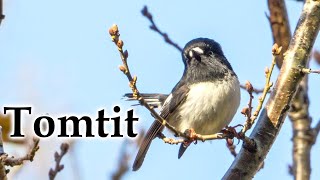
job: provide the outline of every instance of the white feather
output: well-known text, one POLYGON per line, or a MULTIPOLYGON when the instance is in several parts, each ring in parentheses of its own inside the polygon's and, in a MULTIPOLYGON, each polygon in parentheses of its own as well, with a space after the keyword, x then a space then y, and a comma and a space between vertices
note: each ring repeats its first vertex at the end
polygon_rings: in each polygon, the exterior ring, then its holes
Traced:
MULTIPOLYGON (((190 89, 187 98, 178 108, 175 112, 179 112, 179 114, 175 113, 170 117, 169 122, 179 130, 183 132, 187 129, 193 128, 197 133, 204 134, 210 134, 217 133, 229 124, 237 110, 240 103, 240 88, 238 79, 234 76, 230 76, 228 81, 224 80, 223 81, 209 82, 203 82, 191 85, 189 88, 190 89)), ((171 97, 167 98, 170 99, 171 97)))
POLYGON ((193 52, 196 52, 198 54, 203 54, 204 53, 204 49, 203 51, 200 47, 194 47, 196 48, 192 48, 189 52, 189 56, 192 57, 193 57, 193 52))
POLYGON ((196 47, 192 49, 194 51, 198 53, 199 54, 203 54, 204 52, 204 50, 199 47, 196 47))

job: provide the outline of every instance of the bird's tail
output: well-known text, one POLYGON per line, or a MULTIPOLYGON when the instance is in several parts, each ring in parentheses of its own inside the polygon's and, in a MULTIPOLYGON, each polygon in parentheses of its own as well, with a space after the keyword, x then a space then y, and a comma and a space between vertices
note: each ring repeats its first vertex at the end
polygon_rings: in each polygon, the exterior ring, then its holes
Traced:
POLYGON ((190 143, 181 143, 178 154, 178 159, 180 159, 188 147, 189 147, 190 143))
POLYGON ((147 132, 141 144, 137 155, 134 161, 133 166, 133 171, 137 171, 142 165, 147 152, 149 148, 152 141, 163 128, 163 126, 159 121, 155 120, 147 132))
MULTIPOLYGON (((150 93, 142 93, 140 94, 149 105, 154 107, 155 108, 161 108, 161 107, 168 96, 169 95, 164 94, 150 93)), ((127 101, 131 101, 136 100, 133 96, 133 94, 131 93, 128 93, 124 94, 124 96, 125 97, 127 101)))

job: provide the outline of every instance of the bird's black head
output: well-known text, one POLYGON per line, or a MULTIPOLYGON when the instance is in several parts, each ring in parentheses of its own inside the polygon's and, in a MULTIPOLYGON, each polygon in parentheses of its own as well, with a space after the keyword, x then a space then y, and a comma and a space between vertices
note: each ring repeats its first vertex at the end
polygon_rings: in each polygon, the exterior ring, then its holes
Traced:
POLYGON ((228 74, 236 75, 235 74, 230 64, 225 57, 222 50, 220 44, 215 41, 211 39, 205 38, 197 38, 187 43, 183 50, 182 55, 184 63, 186 67, 185 72, 186 76, 190 78, 190 80, 202 81, 207 80, 223 78, 228 74))
POLYGON ((186 44, 183 50, 183 57, 186 62, 187 63, 188 63, 194 58, 199 61, 201 61, 201 55, 211 55, 216 54, 220 56, 224 56, 220 45, 216 41, 206 38, 198 38, 193 40, 192 40, 186 44))

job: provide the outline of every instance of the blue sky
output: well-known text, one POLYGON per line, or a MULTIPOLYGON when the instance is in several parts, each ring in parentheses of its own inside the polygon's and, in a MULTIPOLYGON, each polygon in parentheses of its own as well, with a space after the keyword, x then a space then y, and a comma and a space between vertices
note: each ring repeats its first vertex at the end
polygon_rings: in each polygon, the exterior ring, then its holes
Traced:
MULTIPOLYGON (((2 82, 0 90, 0 104, 20 105, 29 104, 33 106, 35 114, 49 113, 55 116, 69 114, 80 115, 89 114, 95 119, 98 109, 104 108, 111 117, 113 105, 121 105, 123 118, 131 104, 120 99, 123 94, 130 91, 127 80, 117 68, 121 63, 118 52, 109 37, 108 28, 114 23, 118 24, 122 38, 129 53, 129 63, 132 73, 138 75, 138 86, 141 92, 154 92, 169 93, 182 74, 183 66, 180 53, 175 49, 164 42, 160 36, 148 28, 149 23, 141 14, 142 6, 147 5, 157 25, 182 47, 190 40, 199 37, 206 37, 214 39, 222 45, 225 54, 243 84, 247 79, 257 88, 264 86, 264 68, 271 64, 271 55, 272 37, 269 23, 265 15, 268 10, 266 1, 205 1, 191 2, 138 0, 134 1, 77 1, 73 0, 63 1, 18 0, 14 1, 4 0, 4 11, 6 18, 0 26, 0 75, 2 82)), ((220 179, 234 159, 228 151, 223 140, 203 143, 190 147, 181 160, 177 159, 178 146, 170 146, 157 139, 152 145, 142 168, 137 172, 130 172, 124 178, 129 180, 138 179, 220 179)), ((108 138, 107 139, 81 140, 74 147, 74 155, 65 157, 66 166, 56 179, 75 178, 73 168, 77 167, 79 176, 83 179, 108 179, 117 164, 121 140, 108 138), (75 161, 78 166, 71 166, 71 161, 75 161)), ((293 179, 288 173, 288 167, 291 163, 292 138, 291 123, 286 120, 280 133, 265 162, 265 167, 256 174, 256 179, 293 179)), ((310 113, 316 123, 320 116, 318 100, 319 96, 318 91, 320 80, 315 74, 310 76, 310 113)), ((294 1, 286 1, 292 33, 293 32, 303 5, 294 1)), ((135 129, 147 128, 153 120, 145 108, 134 106, 134 112, 140 119, 135 129)), ((240 113, 241 107, 245 107, 249 96, 243 90, 240 108, 231 125, 242 123, 245 119, 240 113)), ((320 175, 318 169, 320 162, 312 161, 312 179, 318 179, 320 175)), ((44 178, 31 169, 20 172, 31 178, 44 178)), ((315 159, 319 154, 319 142, 312 149, 312 158, 315 159)), ((51 157, 47 164, 43 163, 43 167, 55 164, 49 152, 46 157, 51 157)), ((320 44, 317 40, 314 47, 320 50, 320 44)), ((274 81, 279 70, 275 70, 272 79, 274 81)), ((58 149, 58 144, 54 144, 50 150, 58 149)), ((311 67, 320 68, 312 62, 311 67)), ((25 176, 20 175, 15 178, 20 179, 25 176)), ((42 159, 34 160, 41 164, 42 159)), ((134 157, 136 151, 130 151, 134 157)), ((47 172, 45 168, 40 172, 47 172)), ((241 143, 236 149, 240 149, 241 143)))

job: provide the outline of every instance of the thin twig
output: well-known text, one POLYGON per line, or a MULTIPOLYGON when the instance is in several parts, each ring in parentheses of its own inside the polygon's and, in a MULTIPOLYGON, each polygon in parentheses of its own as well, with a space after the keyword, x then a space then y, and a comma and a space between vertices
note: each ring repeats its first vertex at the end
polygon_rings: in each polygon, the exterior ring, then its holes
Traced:
POLYGON ((318 65, 320 65, 320 53, 317 49, 317 51, 314 51, 313 56, 318 65))
MULTIPOLYGON (((234 134, 230 132, 226 132, 222 133, 218 133, 209 135, 204 135, 196 134, 194 135, 197 141, 198 140, 203 141, 210 140, 225 139, 229 138, 233 138, 234 136, 234 134)), ((161 139, 166 143, 171 144, 179 144, 185 142, 185 140, 184 139, 180 139, 168 138, 163 135, 162 135, 161 139)))
POLYGON ((248 106, 242 109, 241 113, 247 118, 246 121, 246 123, 250 123, 251 120, 250 119, 252 115, 252 103, 254 96, 252 94, 253 90, 253 86, 252 85, 248 80, 245 85, 245 89, 246 89, 249 95, 249 99, 248 106))
MULTIPOLYGON (((262 93, 264 89, 258 89, 253 87, 252 89, 252 93, 253 92, 257 94, 262 93)), ((240 84, 240 86, 241 88, 246 90, 246 85, 240 84)), ((270 93, 270 91, 267 92, 270 93)))
POLYGON ((6 170, 5 166, 11 166, 11 167, 15 166, 22 165, 24 161, 33 161, 35 154, 39 149, 39 141, 41 140, 34 138, 33 140, 33 144, 31 148, 29 153, 28 153, 24 156, 20 158, 16 158, 12 156, 8 157, 10 156, 4 152, 3 142, 2 135, 2 128, 0 125, 0 179, 2 179, 6 180, 7 178, 7 174, 9 171, 10 170, 6 170))
POLYGON ((3 160, 4 164, 7 166, 11 166, 11 167, 19 165, 22 165, 24 161, 30 161, 32 162, 34 158, 35 154, 39 149, 39 143, 40 139, 36 138, 33 139, 33 144, 31 148, 29 153, 24 156, 19 158, 11 157, 10 157, 6 154, 2 155, 2 157, 6 157, 3 160))
POLYGON ((112 175, 112 180, 121 180, 124 175, 128 172, 129 168, 128 162, 130 158, 130 156, 128 152, 127 153, 128 143, 127 141, 124 141, 122 145, 122 147, 120 153, 118 167, 117 167, 115 172, 112 175))
MULTIPOLYGON (((147 18, 150 22, 151 23, 150 28, 152 30, 156 32, 161 36, 164 38, 165 42, 174 47, 179 51, 182 52, 183 49, 173 41, 171 40, 167 34, 168 33, 163 33, 156 25, 154 22, 152 14, 149 12, 147 6, 143 6, 145 7, 141 10, 143 16, 147 18)), ((253 88, 253 92, 257 94, 262 93, 263 91, 263 89, 259 89, 253 88)), ((245 85, 240 85, 241 88, 245 89, 245 85)), ((268 93, 270 92, 269 90, 268 93)))
POLYGON ((60 154, 57 152, 55 152, 54 156, 56 164, 55 163, 55 167, 53 170, 52 167, 49 171, 49 178, 50 180, 54 180, 56 176, 60 171, 64 169, 64 165, 62 165, 60 164, 63 157, 68 151, 69 147, 69 144, 65 143, 62 143, 60 147, 60 152, 61 150, 60 154))
POLYGON ((131 149, 135 149, 139 147, 142 141, 145 134, 145 131, 142 129, 139 133, 139 135, 137 139, 136 137, 134 141, 129 141, 127 140, 123 141, 121 149, 119 153, 119 157, 118 164, 115 169, 114 173, 112 173, 112 180, 119 180, 123 179, 124 175, 128 173, 129 171, 129 164, 131 159, 133 155, 130 151, 131 149))
POLYGON ((301 71, 302 73, 309 74, 311 73, 320 74, 320 70, 313 70, 310 68, 302 68, 301 71))
POLYGON ((292 165, 289 166, 289 173, 293 175, 295 179, 310 179, 311 169, 311 150, 314 140, 313 131, 311 125, 312 119, 309 114, 309 107, 308 86, 308 77, 306 74, 298 86, 295 96, 292 101, 291 105, 291 109, 288 115, 292 125, 293 135, 292 140, 293 144, 292 151, 292 165))
MULTIPOLYGON (((1 156, 0 157, 0 179, 7 180, 7 171, 4 164, 4 161, 3 161, 1 156)), ((3 143, 2 132, 2 128, 0 125, 0 155, 2 155, 5 154, 4 149, 3 143)))
MULTIPOLYGON (((277 46, 279 45, 275 44, 274 45, 272 48, 272 55, 273 55, 272 59, 272 63, 270 68, 266 68, 265 72, 266 76, 266 81, 264 89, 262 94, 259 98, 258 107, 257 105, 256 109, 251 117, 247 119, 247 120, 244 125, 243 129, 242 129, 240 134, 243 135, 251 128, 258 116, 260 112, 264 101, 268 92, 272 86, 273 85, 270 81, 271 76, 275 65, 276 63, 276 56, 280 54, 282 48, 277 46)), ((249 104, 249 109, 251 109, 251 104, 249 104)), ((252 93, 252 89, 251 92, 250 97, 251 99, 252 93)), ((250 113, 251 115, 251 112, 250 113)))
POLYGON ((165 42, 171 45, 181 52, 182 52, 182 48, 176 43, 172 41, 166 33, 160 31, 159 29, 154 22, 152 15, 148 10, 147 6, 143 6, 145 7, 141 10, 142 15, 147 18, 150 22, 151 23, 150 28, 151 29, 159 34, 164 38, 165 42))
POLYGON ((233 156, 236 157, 237 156, 236 147, 234 144, 233 139, 227 139, 227 140, 226 144, 228 149, 233 156))
POLYGON ((5 17, 5 15, 3 15, 3 0, 0 0, 0 26, 2 21, 5 17))
POLYGON ((139 101, 139 103, 149 110, 152 115, 160 122, 165 126, 172 131, 178 136, 183 136, 183 133, 178 131, 165 120, 150 106, 148 104, 140 94, 136 86, 137 78, 136 76, 132 77, 128 64, 127 65, 128 52, 127 50, 123 51, 123 41, 119 38, 120 36, 119 31, 117 25, 113 25, 109 30, 109 34, 110 34, 112 40, 118 48, 118 50, 120 54, 123 65, 119 66, 119 68, 126 76, 129 81, 129 85, 133 93, 133 98, 134 98, 139 101))

